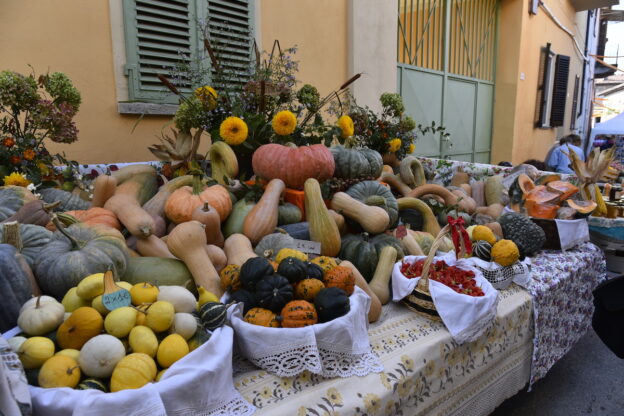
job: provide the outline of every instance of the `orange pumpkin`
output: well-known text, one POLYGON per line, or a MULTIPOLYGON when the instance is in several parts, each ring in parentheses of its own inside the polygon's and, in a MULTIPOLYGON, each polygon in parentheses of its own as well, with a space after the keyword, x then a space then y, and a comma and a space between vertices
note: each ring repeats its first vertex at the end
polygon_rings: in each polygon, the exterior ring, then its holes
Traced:
POLYGON ((353 293, 355 284, 355 278, 351 268, 343 266, 337 266, 325 272, 324 278, 324 282, 326 287, 337 287, 344 290, 349 296, 353 293))
POLYGON ((318 321, 317 311, 312 304, 304 300, 294 300, 287 303, 281 311, 282 327, 287 328, 296 328, 316 324, 318 321))
POLYGON ((224 291, 228 291, 234 292, 239 290, 242 286, 239 276, 240 276, 240 267, 235 264, 229 264, 221 270, 220 275, 220 281, 221 287, 224 291))
POLYGON ((298 282, 295 287, 295 295, 296 299, 300 299, 305 300, 309 302, 313 302, 319 291, 325 288, 324 284, 321 280, 313 278, 309 279, 305 279, 298 282))
POLYGON ((220 185, 215 185, 205 188, 201 182, 200 177, 194 178, 193 186, 184 186, 174 191, 168 198, 165 204, 165 215, 172 221, 177 224, 191 220, 194 212, 198 207, 202 207, 205 203, 209 203, 219 214, 221 221, 224 221, 229 215, 232 209, 232 202, 229 193, 226 188, 220 185))
POLYGON ((261 308, 252 308, 245 314, 244 319, 247 322, 256 325, 267 327, 280 327, 280 323, 278 318, 276 314, 271 311, 267 309, 261 308))
POLYGON ((85 343, 90 339, 100 334, 104 327, 104 320, 98 311, 91 307, 81 307, 74 310, 67 320, 60 325, 57 331, 57 342, 62 349, 75 349, 80 350, 85 343))

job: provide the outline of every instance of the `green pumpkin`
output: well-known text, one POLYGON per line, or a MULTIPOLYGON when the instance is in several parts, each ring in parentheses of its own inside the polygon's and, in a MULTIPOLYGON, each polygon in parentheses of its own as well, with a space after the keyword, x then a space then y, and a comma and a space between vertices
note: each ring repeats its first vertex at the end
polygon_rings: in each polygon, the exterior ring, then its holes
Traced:
POLYGON ((373 205, 382 207, 388 212, 390 220, 390 224, 396 224, 398 217, 398 202, 392 193, 389 188, 376 181, 363 181, 349 188, 346 193, 355 199, 369 205, 373 205), (382 197, 384 201, 380 201, 382 197))
POLYGON ((15 214, 25 203, 36 200, 38 199, 28 190, 24 187, 8 185, 0 187, 0 221, 3 221, 15 214))
POLYGON ((100 379, 94 378, 87 378, 80 382, 80 384, 75 388, 78 390, 98 390, 102 392, 107 393, 108 391, 107 387, 104 381, 100 379))
POLYGON ((364 148, 360 149, 346 148, 341 145, 330 147, 330 150, 334 158, 335 166, 334 177, 345 179, 368 178, 378 178, 381 174, 383 166, 383 161, 381 155, 375 150, 364 148))
POLYGON ((128 262, 128 255, 125 240, 119 231, 108 227, 94 227, 79 223, 65 228, 56 220, 57 231, 53 235, 52 239, 39 253, 34 264, 34 270, 39 285, 43 292, 51 295, 60 300, 69 289, 75 286, 85 277, 95 273, 102 273, 110 268, 115 276, 123 276, 128 262))
POLYGON ((245 219, 247 215, 253 208, 257 204, 254 202, 243 198, 235 203, 233 206, 232 211, 225 222, 223 229, 223 234, 225 238, 229 237, 230 235, 238 233, 243 234, 243 224, 245 219))
POLYGON ((293 288, 287 278, 278 274, 265 277, 256 284, 256 298, 258 302, 258 306, 262 308, 271 310, 275 313, 279 313, 286 304, 294 298, 293 288))
POLYGON ((48 203, 53 203, 60 200, 60 204, 53 210, 58 211, 85 210, 89 209, 91 205, 89 201, 82 200, 79 195, 59 189, 53 188, 46 188, 39 191, 42 199, 48 203))
POLYGON ((294 284, 301 280, 305 278, 307 273, 307 268, 305 262, 301 260, 294 257, 287 257, 279 263, 277 273, 287 278, 290 283, 294 284))
POLYGON ((200 307, 199 313, 199 317, 201 322, 205 329, 212 331, 224 325, 226 318, 227 307, 223 304, 219 302, 207 302, 200 307))
POLYGON ((29 267, 25 260, 19 253, 15 247, 7 244, 0 244, 0 292, 3 296, 2 305, 0 309, 0 332, 4 332, 15 327, 21 306, 32 297, 36 289, 36 285, 29 267))
POLYGON ((472 243, 472 254, 476 257, 485 261, 491 261, 491 253, 492 245, 488 242, 484 240, 480 240, 472 243))
POLYGON ((257 307, 258 303, 256 297, 253 293, 245 289, 241 289, 231 294, 229 302, 243 303, 243 316, 251 309, 257 307))
POLYGON ((338 257, 344 260, 347 260, 354 264, 368 283, 372 278, 377 265, 379 256, 383 248, 388 245, 392 246, 396 249, 399 259, 405 255, 400 241, 390 235, 384 234, 380 234, 371 238, 366 232, 358 235, 350 234, 343 237, 341 241, 341 249, 338 257))
POLYGON ((21 239, 21 247, 20 252, 24 257, 30 267, 33 267, 35 260, 42 250, 51 240, 53 236, 52 232, 41 226, 30 224, 19 224, 18 229, 13 229, 14 224, 7 223, 0 225, 0 243, 15 244, 15 238, 21 239), (12 233, 18 233, 18 235, 12 233))
POLYGON ((347 314, 350 309, 350 299, 346 292, 342 289, 335 287, 331 287, 320 290, 316 296, 314 302, 315 309, 317 310, 318 318, 319 322, 327 322, 347 314))
POLYGON ((255 292, 257 282, 258 282, 266 276, 273 275, 275 271, 273 266, 267 258, 261 257, 254 257, 247 260, 242 266, 240 271, 239 278, 242 284, 243 288, 255 292))
POLYGON ((302 218, 302 214, 300 209, 296 205, 289 203, 285 203, 278 206, 278 225, 284 225, 296 223, 301 222, 302 218))

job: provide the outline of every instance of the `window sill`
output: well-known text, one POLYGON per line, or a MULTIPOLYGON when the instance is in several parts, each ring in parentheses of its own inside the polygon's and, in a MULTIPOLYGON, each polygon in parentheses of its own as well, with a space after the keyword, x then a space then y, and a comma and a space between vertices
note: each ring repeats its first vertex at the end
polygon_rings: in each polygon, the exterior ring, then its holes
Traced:
POLYGON ((165 115, 174 115, 178 108, 178 104, 160 104, 137 102, 118 102, 118 112, 121 114, 132 114, 164 116, 165 115))

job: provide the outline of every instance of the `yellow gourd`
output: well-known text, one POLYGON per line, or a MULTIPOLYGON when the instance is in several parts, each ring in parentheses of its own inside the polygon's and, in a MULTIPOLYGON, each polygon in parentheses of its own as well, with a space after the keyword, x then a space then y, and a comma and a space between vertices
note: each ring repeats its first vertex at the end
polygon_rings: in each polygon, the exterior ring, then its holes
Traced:
POLYGON ((72 312, 81 307, 86 306, 90 306, 90 302, 82 298, 77 295, 77 287, 72 287, 74 288, 69 289, 63 298, 61 302, 65 309, 65 312, 72 312))
POLYGON ((20 346, 18 350, 18 355, 25 369, 33 369, 41 367, 45 361, 54 355, 55 349, 53 341, 48 338, 37 336, 25 340, 20 346))
POLYGON ((155 382, 159 382, 162 377, 166 371, 168 369, 161 369, 157 374, 155 380, 155 382))
POLYGON ((308 255, 298 250, 287 248, 283 248, 281 249, 280 249, 275 258, 275 260, 278 264, 284 259, 288 257, 294 257, 298 259, 303 261, 307 261, 308 259, 308 255))
POLYGON ((106 317, 104 321, 104 327, 106 332, 118 338, 123 338, 127 336, 135 325, 136 324, 137 312, 133 307, 121 307, 110 312, 106 317))
POLYGON ((38 377, 38 383, 40 387, 47 388, 53 388, 66 387, 73 388, 77 386, 80 380, 81 376, 80 368, 76 360, 70 357, 61 355, 50 357, 41 367, 38 377))
POLYGON ((189 347, 185 339, 180 334, 172 334, 163 339, 158 348, 157 357, 158 364, 163 368, 167 368, 190 352, 189 351, 189 347))
POLYGON ((88 276, 82 279, 77 286, 77 290, 76 292, 78 296, 86 300, 90 301, 97 296, 103 294, 104 290, 104 286, 103 281, 104 273, 97 273, 88 276))
POLYGON ((155 332, 162 332, 167 330, 172 325, 175 313, 174 306, 170 302, 164 301, 157 301, 151 305, 147 311, 146 321, 146 325, 155 332))
POLYGON ((147 309, 152 305, 147 304, 137 307, 137 318, 135 323, 135 327, 141 325, 146 326, 147 313, 147 309))
POLYGON ((110 388, 111 392, 115 392, 128 389, 137 389, 153 381, 157 373, 156 365, 153 359, 148 355, 141 353, 133 353, 119 360, 111 376, 110 388))
POLYGON ((496 244, 496 237, 491 229, 483 225, 477 225, 472 230, 471 239, 474 241, 485 241, 492 245, 496 244))
POLYGON ((519 258, 519 251, 517 246, 512 240, 500 240, 493 245, 491 251, 491 259, 496 262, 502 266, 510 266, 516 262, 519 258))
POLYGON ((152 303, 156 301, 159 293, 159 289, 155 286, 149 283, 136 283, 130 291, 130 293, 132 300, 132 304, 136 306, 146 303, 152 303))
POLYGON ((75 349, 63 349, 55 354, 55 356, 66 356, 72 358, 77 361, 78 361, 80 355, 80 351, 75 349))
POLYGON ((323 272, 326 272, 337 266, 337 263, 335 259, 331 257, 325 256, 319 256, 310 261, 312 262, 312 263, 317 265, 323 269, 323 272))
POLYGON ((105 317, 110 311, 105 307, 104 306, 102 302, 103 295, 98 295, 93 299, 91 303, 91 307, 97 310, 101 315, 105 317))
POLYGON ((61 324, 57 332, 57 341, 60 347, 64 349, 70 348, 73 349, 79 349, 90 339, 101 333, 104 325, 104 320, 98 311, 91 307, 85 306, 75 310, 66 321, 61 324))
POLYGON ((208 302, 220 302, 220 300, 216 295, 200 286, 199 288, 198 286, 198 293, 199 295, 197 305, 197 310, 204 304, 208 302))
POLYGON ((137 352, 146 354, 153 358, 156 354, 158 350, 158 341, 156 336, 152 330, 149 327, 140 325, 142 326, 135 326, 131 331, 128 338, 129 345, 133 352, 137 352))

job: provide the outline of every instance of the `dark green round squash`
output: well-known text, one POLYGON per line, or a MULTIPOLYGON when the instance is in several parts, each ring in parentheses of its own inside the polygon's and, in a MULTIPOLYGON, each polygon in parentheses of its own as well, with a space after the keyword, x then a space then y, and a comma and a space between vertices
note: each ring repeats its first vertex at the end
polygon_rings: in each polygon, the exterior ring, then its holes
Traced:
POLYGON ((273 275, 275 273, 273 266, 267 258, 261 257, 254 257, 247 260, 242 266, 240 271, 239 278, 244 288, 252 292, 255 292, 257 283, 266 276, 273 275))
POLYGON ((223 304, 219 302, 207 302, 200 307, 199 313, 199 317, 202 324, 205 329, 212 331, 224 325, 226 318, 227 307, 223 304))
POLYGON ((39 286, 44 294, 48 294, 60 300, 70 288, 76 286, 83 278, 92 274, 106 272, 110 267, 115 277, 124 276, 128 260, 128 254, 125 240, 120 232, 113 228, 101 226, 90 226, 80 223, 64 228, 59 221, 55 220, 57 229, 49 243, 42 248, 34 262, 34 270, 39 286))
POLYGON ((389 188, 376 181, 364 181, 350 187, 346 192, 349 195, 355 199, 369 205, 379 206, 387 211, 389 215, 390 224, 394 224, 398 218, 398 203, 396 199, 389 188), (384 199, 385 203, 381 205, 377 202, 380 196, 384 199))
POLYGON ((491 253, 492 245, 488 242, 484 240, 480 240, 472 243, 472 254, 476 257, 485 261, 491 261, 491 253))
POLYGON ((405 255, 400 241, 390 235, 384 234, 380 234, 370 238, 367 233, 357 234, 349 234, 343 237, 341 241, 341 249, 338 257, 344 260, 347 260, 354 264, 368 283, 372 278, 378 262, 378 258, 383 248, 388 245, 392 246, 397 250, 398 258, 401 258, 405 255))
POLYGON ((316 264, 312 263, 308 261, 309 262, 305 262, 306 271, 306 275, 305 278, 312 278, 317 279, 322 281, 324 276, 324 272, 322 267, 316 264))
POLYGON ((346 315, 350 309, 350 301, 349 297, 345 291, 336 287, 330 287, 321 290, 316 296, 314 303, 318 316, 319 322, 327 322, 339 317, 346 315))
POLYGON ((256 284, 256 297, 259 307, 271 310, 275 313, 279 313, 286 304, 294 298, 293 288, 287 278, 278 274, 265 277, 256 284))
POLYGON ((5 223, 0 225, 0 243, 15 245, 17 240, 21 241, 21 247, 20 252, 24 257, 30 267, 33 267, 35 260, 42 250, 52 240, 53 233, 44 227, 32 224, 27 224, 5 223))
POLYGON ((306 277, 307 268, 305 262, 297 258, 293 257, 288 257, 283 260, 280 263, 277 270, 277 273, 287 278, 290 283, 294 284, 306 277))
POLYGON ((37 200, 37 199, 30 191, 23 187, 9 185, 9 186, 0 186, 0 221, 3 221, 15 214, 25 203, 37 200))
POLYGON ((243 303, 243 315, 247 313, 247 311, 257 306, 257 300, 255 295, 251 292, 245 289, 241 289, 231 294, 229 302, 232 302, 243 303))
POLYGON ((107 393, 108 391, 107 386, 104 380, 95 378, 88 378, 81 381, 80 384, 75 388, 78 390, 98 390, 102 392, 107 393))
POLYGON ((334 158, 335 166, 334 177, 345 179, 352 179, 368 177, 375 178, 380 177, 383 167, 383 161, 381 156, 377 151, 366 148, 354 149, 356 148, 346 148, 340 145, 330 147, 330 150, 334 158))
POLYGON ((0 332, 4 332, 15 327, 21 306, 34 295, 40 293, 31 271, 23 256, 21 256, 15 247, 7 244, 0 244, 0 292, 3 296, 2 305, 0 308, 0 332))
POLYGON ((46 188, 39 191, 41 197, 45 202, 50 203, 60 201, 60 205, 53 209, 60 212, 76 210, 84 210, 89 209, 91 205, 90 202, 83 199, 78 195, 61 189, 51 188, 46 188))
POLYGON ((278 206, 278 226, 301 222, 302 218, 302 213, 300 209, 295 205, 291 203, 285 203, 278 206))

